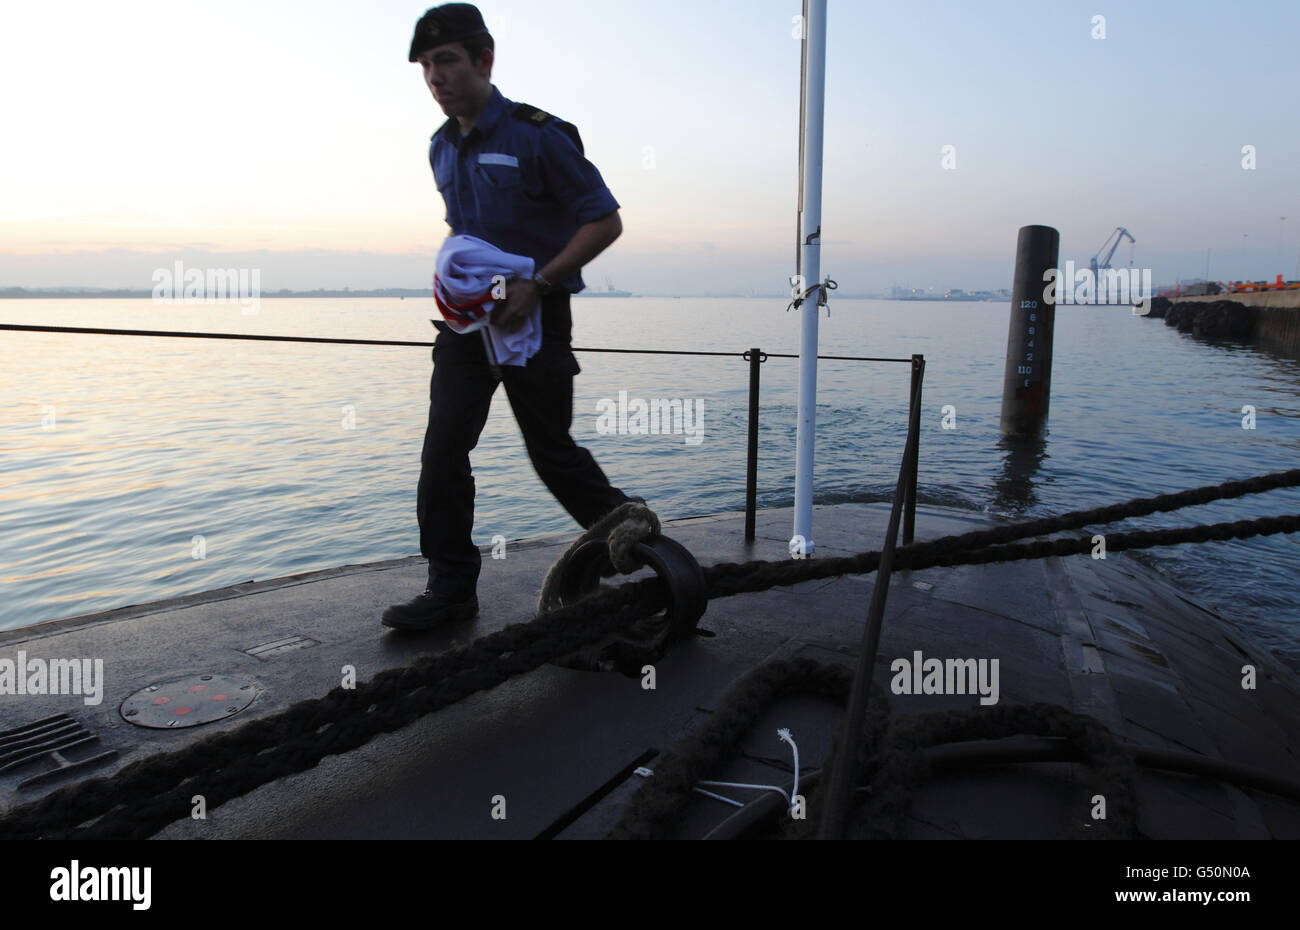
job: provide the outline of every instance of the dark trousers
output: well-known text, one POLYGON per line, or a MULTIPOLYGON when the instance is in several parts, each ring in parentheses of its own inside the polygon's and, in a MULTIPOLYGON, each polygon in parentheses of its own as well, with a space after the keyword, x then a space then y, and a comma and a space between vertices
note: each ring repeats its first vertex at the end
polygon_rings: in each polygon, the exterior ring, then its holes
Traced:
MULTIPOLYGON (((441 593, 458 593, 474 586, 481 568, 481 554, 472 539, 475 487, 469 457, 485 424, 498 381, 488 362, 481 333, 455 334, 439 320, 433 355, 428 426, 424 441, 417 505, 422 555, 428 559, 430 584, 441 593)), ((539 477, 567 511, 584 529, 630 498, 612 485, 590 454, 571 439, 573 378, 581 370, 570 348, 571 319, 567 292, 543 300, 543 347, 523 366, 500 366, 508 399, 524 438, 529 457, 539 477)))

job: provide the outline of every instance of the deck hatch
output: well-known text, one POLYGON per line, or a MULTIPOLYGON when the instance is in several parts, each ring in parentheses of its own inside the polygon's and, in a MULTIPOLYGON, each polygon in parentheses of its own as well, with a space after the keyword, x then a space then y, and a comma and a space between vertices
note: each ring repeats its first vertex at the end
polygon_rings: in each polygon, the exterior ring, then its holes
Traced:
POLYGON ((318 641, 299 635, 294 635, 288 637, 250 647, 241 651, 246 654, 262 660, 266 660, 272 657, 286 652, 318 645, 318 641))
POLYGON ((211 674, 203 674, 150 685, 131 695, 121 704, 121 716, 130 723, 143 727, 176 729, 196 726, 230 718, 251 704, 258 692, 255 684, 247 679, 211 674))

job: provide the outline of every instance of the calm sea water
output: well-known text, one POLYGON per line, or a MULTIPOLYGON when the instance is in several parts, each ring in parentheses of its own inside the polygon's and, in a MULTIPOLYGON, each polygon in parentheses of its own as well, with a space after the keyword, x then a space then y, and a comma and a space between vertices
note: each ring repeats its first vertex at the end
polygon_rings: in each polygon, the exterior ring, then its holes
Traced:
MULTIPOLYGON (((0 414, 0 629, 321 568, 417 555, 416 488, 428 402, 428 348, 307 345, 97 335, 0 333, 4 401, 0 414)), ((919 499, 1008 518, 1045 515, 1296 467, 1300 462, 1300 362, 1250 347, 1201 343, 1122 308, 1072 307, 1058 310, 1050 432, 1026 463, 999 446, 998 421, 1008 316, 1005 303, 954 304, 837 299, 821 325, 823 354, 898 356, 927 356, 919 499), (1242 406, 1256 407, 1256 429, 1242 429, 1242 406), (955 407, 955 429, 943 429, 944 405, 955 407)), ((741 360, 579 353, 573 432, 615 483, 669 519, 743 508, 748 366, 741 360), (631 398, 675 398, 702 402, 704 436, 600 434, 597 403, 624 392, 631 398)), ((0 301, 3 322, 432 341, 427 300, 263 300, 256 316, 235 306, 165 307, 144 300, 0 301)), ((879 501, 892 495, 906 427, 908 365, 822 361, 819 380, 816 501, 879 501)), ((574 301, 575 346, 798 352, 798 317, 778 299, 589 299, 574 301)), ((1300 536, 1153 549, 1141 557, 1209 607, 1246 622, 1287 664, 1300 669, 1300 536)), ((502 389, 473 458, 478 489, 475 541, 579 530, 533 473, 502 389)), ((797 361, 772 358, 763 366, 759 506, 789 506, 793 496, 797 361)), ((1300 491, 1291 490, 1131 521, 1123 528, 1149 528, 1300 512, 1300 491)))

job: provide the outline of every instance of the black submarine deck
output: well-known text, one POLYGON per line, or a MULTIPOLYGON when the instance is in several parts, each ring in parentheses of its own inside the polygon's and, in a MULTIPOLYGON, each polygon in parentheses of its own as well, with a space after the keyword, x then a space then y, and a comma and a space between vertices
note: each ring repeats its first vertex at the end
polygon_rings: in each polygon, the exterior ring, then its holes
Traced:
MULTIPOLYGON (((854 665, 876 576, 843 576, 711 601, 699 627, 716 634, 679 645, 657 664, 653 691, 639 679, 549 666, 457 703, 304 772, 282 778, 193 819, 187 809, 158 838, 597 838, 605 835, 660 754, 707 720, 736 680, 761 662, 797 657, 854 665)), ((1157 573, 1122 553, 894 572, 875 677, 887 690, 898 657, 998 659, 999 702, 1049 702, 1096 717, 1127 745, 1220 758, 1293 779, 1300 768, 1300 681, 1240 626, 1190 601, 1157 573), (1256 668, 1255 688, 1243 688, 1243 666, 1256 668)), ((542 578, 576 534, 509 542, 504 560, 484 559, 477 619, 421 635, 392 633, 378 623, 381 610, 423 589, 423 558, 338 567, 0 632, 0 656, 104 658, 103 703, 87 706, 81 696, 0 695, 7 728, 62 712, 72 716, 117 755, 93 768, 38 787, 17 787, 31 768, 0 772, 0 807, 10 810, 64 784, 106 775, 149 754, 165 752, 337 687, 345 665, 360 679, 532 617, 542 578), (149 684, 201 673, 253 680, 257 695, 248 708, 221 722, 179 730, 144 729, 126 722, 118 708, 128 696, 149 684)), ((1000 764, 933 777, 918 787, 906 828, 912 838, 1062 838, 1073 836, 1089 811, 1077 763, 1000 764)), ((1153 839, 1300 838, 1300 803, 1210 778, 1143 769, 1137 783, 1139 833, 1153 839)), ((842 710, 816 698, 794 698, 764 712, 739 757, 712 776, 718 780, 781 785, 790 779, 790 752, 775 731, 788 727, 798 745, 802 771, 819 766, 842 710)), ((688 547, 700 563, 787 558, 791 510, 760 511, 757 542, 745 544, 741 513, 664 522, 664 533, 688 547)), ((888 504, 838 504, 815 508, 816 555, 848 555, 880 547, 888 518, 888 504)), ((982 515, 919 505, 915 533, 920 541, 993 525, 982 515)), ((736 808, 699 794, 682 813, 676 835, 700 837, 736 808)), ((889 694, 893 713, 978 707, 979 694, 889 694)), ((713 788, 734 801, 752 801, 759 790, 713 788)))

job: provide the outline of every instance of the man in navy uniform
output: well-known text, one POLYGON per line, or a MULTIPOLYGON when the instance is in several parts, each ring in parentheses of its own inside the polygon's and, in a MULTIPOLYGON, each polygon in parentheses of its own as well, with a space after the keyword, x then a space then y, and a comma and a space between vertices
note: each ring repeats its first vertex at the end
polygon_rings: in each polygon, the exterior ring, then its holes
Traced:
MULTIPOLYGON (((508 101, 490 81, 495 46, 478 9, 467 3, 448 3, 428 10, 416 25, 408 60, 421 63, 424 79, 448 120, 433 136, 429 159, 452 233, 476 236, 503 250, 535 259, 535 278, 506 281, 506 301, 492 312, 494 322, 513 332, 523 325, 540 297, 543 335, 541 349, 523 366, 500 366, 500 376, 535 470, 566 510, 586 529, 629 498, 610 483, 589 452, 571 439, 573 377, 581 371, 571 350, 570 294, 584 289, 580 270, 622 234, 618 205, 596 168, 585 158, 577 128, 533 107, 508 101)), ((471 539, 475 486, 468 460, 485 423, 498 379, 489 363, 481 333, 457 334, 439 320, 417 505, 422 553, 429 561, 429 587, 410 602, 386 609, 382 623, 400 629, 426 629, 476 615, 481 554, 471 539)))

